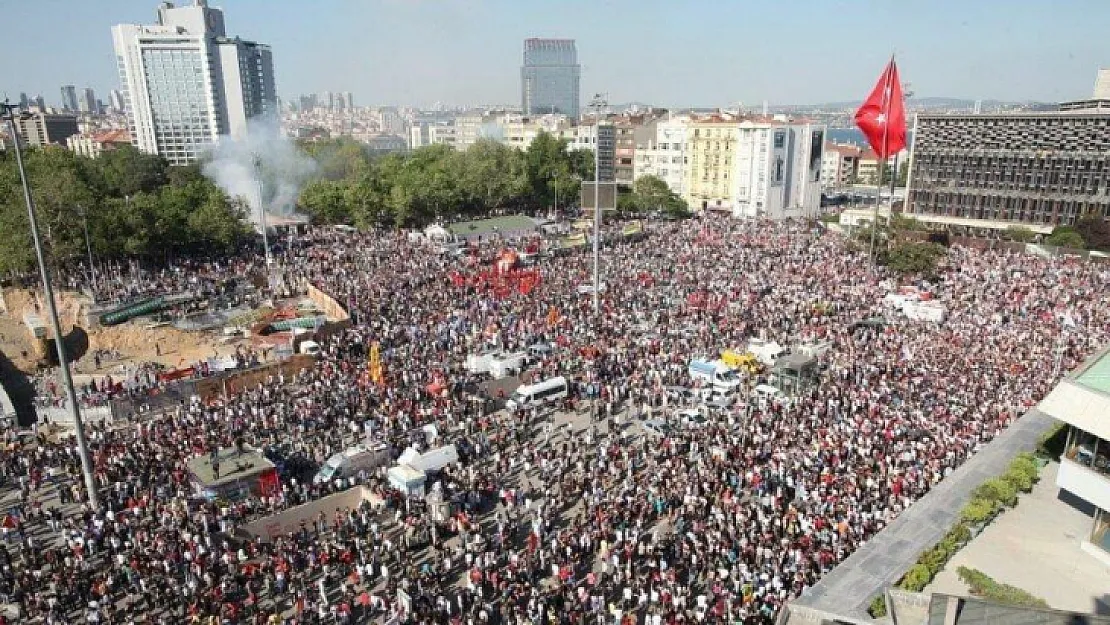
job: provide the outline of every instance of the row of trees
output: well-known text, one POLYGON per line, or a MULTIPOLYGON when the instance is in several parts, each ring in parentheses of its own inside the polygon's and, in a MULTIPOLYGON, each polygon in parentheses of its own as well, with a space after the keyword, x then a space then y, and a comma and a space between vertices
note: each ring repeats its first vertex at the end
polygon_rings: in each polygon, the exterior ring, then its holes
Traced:
MULTIPOLYGON (((87 223, 89 242, 98 260, 131 256, 154 258, 174 254, 224 251, 236 245, 249 230, 240 201, 231 199, 201 174, 199 167, 171 167, 160 157, 143 154, 130 146, 107 152, 97 159, 85 158, 59 147, 25 150, 24 161, 35 204, 45 251, 54 262, 66 262, 83 257, 86 250, 85 228, 87 223)), ((19 173, 13 151, 0 154, 0 272, 22 272, 34 267, 34 254, 19 173)))
POLYGON ((318 178, 304 187, 300 199, 300 207, 317 221, 325 223, 351 223, 360 227, 380 225, 419 226, 437 220, 449 220, 485 215, 497 210, 531 212, 542 211, 553 205, 557 194, 561 206, 577 202, 582 180, 593 179, 593 155, 589 152, 568 150, 566 141, 542 132, 525 151, 482 139, 462 153, 444 145, 427 146, 408 153, 371 157, 359 144, 347 139, 305 144, 302 148, 319 163, 318 178))
MULTIPOLYGON (((1075 224, 1070 226, 1064 225, 1055 227, 1050 235, 1043 238, 1043 244, 1072 249, 1081 249, 1104 251, 1110 251, 1110 223, 1104 218, 1096 214, 1088 214, 1076 220, 1075 224)), ((1013 226, 1006 229, 1006 234, 1011 240, 1019 242, 1034 242, 1038 235, 1029 228, 1021 226, 1013 226)))

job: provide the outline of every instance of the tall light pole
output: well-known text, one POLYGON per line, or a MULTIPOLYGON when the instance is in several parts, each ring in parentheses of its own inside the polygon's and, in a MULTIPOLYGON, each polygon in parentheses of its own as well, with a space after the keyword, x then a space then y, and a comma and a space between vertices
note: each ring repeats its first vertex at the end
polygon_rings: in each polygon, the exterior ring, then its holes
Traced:
POLYGON ((55 339, 55 345, 75 429, 79 456, 90 506, 95 510, 99 508, 97 490, 86 440, 79 406, 63 341, 63 337, 53 291, 43 252, 31 191, 22 159, 20 137, 15 124, 15 111, 18 107, 5 102, 0 106, 12 137, 17 166, 19 172, 41 279, 43 284, 45 298, 55 339))
POLYGON ((84 230, 88 255, 88 259, 93 292, 93 302, 96 303, 97 278, 91 246, 91 240, 89 234, 87 214, 87 209, 77 206, 83 218, 84 230))
POLYGON ((268 242, 268 230, 266 214, 263 197, 263 188, 261 159, 256 156, 254 160, 254 165, 256 176, 256 180, 258 209, 260 216, 260 222, 263 238, 265 260, 268 276, 271 269, 272 261, 269 243, 268 242))
POLYGON ((557 224, 558 220, 558 171, 552 172, 552 177, 554 180, 554 220, 557 224))
POLYGON ((600 311, 600 237, 602 214, 599 200, 600 176, 601 124, 601 111, 608 104, 602 94, 596 94, 588 105, 595 110, 595 162, 594 195, 595 212, 594 216, 593 259, 593 311, 596 317, 600 311))

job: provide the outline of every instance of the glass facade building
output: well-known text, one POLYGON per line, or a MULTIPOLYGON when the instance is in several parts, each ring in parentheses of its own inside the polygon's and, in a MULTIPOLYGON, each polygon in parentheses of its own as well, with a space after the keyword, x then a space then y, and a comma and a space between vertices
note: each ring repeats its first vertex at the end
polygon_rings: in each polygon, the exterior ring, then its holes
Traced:
POLYGON ((268 46, 225 36, 223 11, 208 7, 204 0, 197 0, 193 6, 177 7, 167 2, 159 8, 157 25, 116 25, 113 31, 123 101, 133 142, 141 151, 164 156, 172 165, 185 165, 196 161, 224 136, 241 137, 247 133, 248 119, 276 113, 277 102, 271 53, 268 46))
POLYGON ((580 115, 580 69, 574 40, 562 39, 527 39, 524 43, 523 65, 521 69, 522 106, 523 115, 562 114, 576 120, 580 115))

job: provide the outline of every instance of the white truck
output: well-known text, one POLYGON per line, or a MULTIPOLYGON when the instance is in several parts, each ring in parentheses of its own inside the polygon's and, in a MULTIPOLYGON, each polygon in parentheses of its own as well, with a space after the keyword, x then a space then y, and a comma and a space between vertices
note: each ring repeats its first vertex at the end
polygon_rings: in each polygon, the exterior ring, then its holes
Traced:
POLYGON ((692 380, 701 380, 720 390, 730 391, 740 386, 740 380, 736 373, 721 360, 708 361, 694 359, 689 364, 688 370, 692 380))
POLYGON ((527 364, 528 360, 528 352, 506 352, 497 354, 489 360, 489 372, 496 380, 518 374, 523 371, 527 364))
POLYGON ((782 356, 785 350, 776 341, 769 341, 762 339, 754 338, 749 341, 747 351, 754 355, 761 362, 768 366, 774 366, 778 358, 782 356))
POLYGON ((390 460, 389 447, 381 443, 370 445, 360 444, 333 455, 323 464, 313 479, 314 483, 325 483, 340 479, 355 477, 361 471, 369 472, 388 464, 390 460))

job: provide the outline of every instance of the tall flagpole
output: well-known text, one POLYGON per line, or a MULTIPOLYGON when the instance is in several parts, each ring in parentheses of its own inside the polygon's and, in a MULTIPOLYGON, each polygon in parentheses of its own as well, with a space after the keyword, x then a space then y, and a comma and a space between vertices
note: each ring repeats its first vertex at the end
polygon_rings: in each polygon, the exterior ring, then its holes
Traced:
POLYGON ((875 205, 871 229, 871 237, 869 255, 869 260, 874 264, 876 260, 875 255, 875 246, 879 215, 879 209, 883 184, 882 177, 886 163, 887 155, 886 156, 888 138, 889 122, 889 116, 893 92, 892 88, 893 68, 895 60, 893 54, 887 67, 885 80, 883 114, 884 118, 883 131, 882 154, 877 154, 878 158, 875 205))

